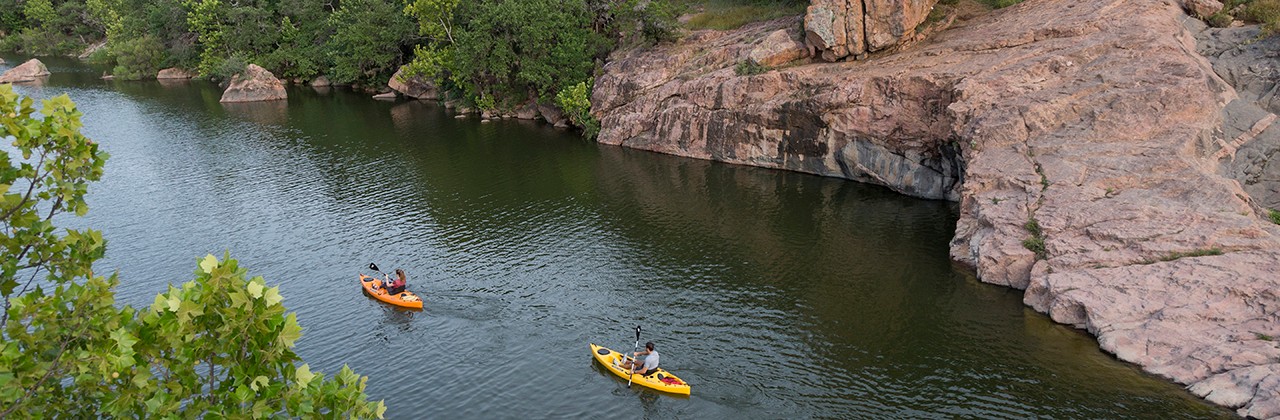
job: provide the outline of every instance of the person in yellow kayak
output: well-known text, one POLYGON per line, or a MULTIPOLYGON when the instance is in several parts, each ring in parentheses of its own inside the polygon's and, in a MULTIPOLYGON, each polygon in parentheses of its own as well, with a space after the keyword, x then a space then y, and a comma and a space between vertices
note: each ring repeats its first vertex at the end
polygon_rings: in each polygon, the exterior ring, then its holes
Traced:
POLYGON ((655 350, 655 346, 653 342, 646 342, 644 350, 638 351, 633 353, 635 358, 624 361, 622 366, 626 369, 632 369, 631 373, 635 374, 644 375, 650 374, 658 368, 660 354, 655 350))
POLYGON ((387 293, 392 295, 404 292, 407 282, 407 277, 405 273, 402 269, 396 269, 395 272, 397 279, 391 281, 384 286, 387 293))

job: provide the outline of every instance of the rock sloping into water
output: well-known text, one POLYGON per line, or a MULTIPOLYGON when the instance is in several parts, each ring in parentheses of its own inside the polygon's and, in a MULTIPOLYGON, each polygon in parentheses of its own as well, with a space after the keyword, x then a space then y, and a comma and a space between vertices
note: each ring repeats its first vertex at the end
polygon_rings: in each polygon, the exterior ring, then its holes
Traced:
POLYGON ((0 83, 16 83, 35 82, 51 74, 44 64, 38 59, 30 59, 22 64, 7 71, 0 75, 0 83))
POLYGON ((174 68, 168 68, 160 70, 157 74, 156 78, 160 80, 180 80, 193 78, 195 75, 191 72, 176 67, 174 68))
POLYGON ((405 70, 402 66, 390 79, 387 86, 405 96, 417 99, 437 99, 439 95, 437 87, 431 81, 427 80, 420 76, 409 77, 405 74, 405 70))
POLYGON ((233 76, 229 86, 224 92, 220 102, 225 103, 250 102, 280 100, 286 99, 287 95, 283 83, 270 72, 254 64, 249 64, 242 73, 233 76))
POLYGON ((1265 221, 1260 207, 1236 180, 1219 175, 1218 155, 1232 139, 1222 139, 1223 109, 1238 96, 1196 51, 1196 42, 1181 22, 1188 18, 1179 3, 1155 0, 1031 1, 980 16, 907 50, 862 61, 790 67, 757 75, 737 75, 733 69, 766 33, 795 27, 787 18, 728 32, 698 32, 673 45, 615 53, 594 85, 593 112, 602 122, 600 142, 684 156, 811 173, 876 183, 913 196, 960 201, 961 213, 951 251, 953 258, 975 267, 982 281, 1025 289, 1025 303, 1061 322, 1089 330, 1104 349, 1147 370, 1188 386, 1196 394, 1254 417, 1280 417, 1280 347, 1268 338, 1280 336, 1280 227, 1265 221))

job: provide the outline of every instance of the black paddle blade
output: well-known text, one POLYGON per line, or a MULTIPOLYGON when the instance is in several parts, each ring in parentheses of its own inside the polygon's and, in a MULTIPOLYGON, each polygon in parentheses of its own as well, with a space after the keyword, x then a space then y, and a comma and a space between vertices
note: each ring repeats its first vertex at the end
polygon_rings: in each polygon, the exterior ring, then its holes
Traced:
POLYGON ((636 329, 636 338, 637 342, 640 338, 641 332, 641 326, 637 325, 635 331, 636 329))
POLYGON ((378 267, 374 263, 370 263, 369 266, 370 269, 374 271, 380 271, 378 267))

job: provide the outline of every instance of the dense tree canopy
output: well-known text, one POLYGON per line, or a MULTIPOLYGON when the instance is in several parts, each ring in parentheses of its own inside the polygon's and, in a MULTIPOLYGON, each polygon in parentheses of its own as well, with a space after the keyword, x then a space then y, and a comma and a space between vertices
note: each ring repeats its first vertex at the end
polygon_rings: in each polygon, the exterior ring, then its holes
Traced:
POLYGON ((112 74, 119 79, 151 78, 163 67, 194 69, 199 75, 226 80, 252 62, 287 80, 307 80, 324 75, 336 82, 381 86, 403 65, 411 63, 410 71, 436 80, 446 95, 483 109, 513 108, 531 99, 550 105, 564 89, 590 81, 596 68, 615 47, 674 40, 677 35, 676 10, 668 0, 85 0, 0 0, 0 48, 38 55, 74 53, 105 36, 108 47, 93 58, 112 66, 112 74))

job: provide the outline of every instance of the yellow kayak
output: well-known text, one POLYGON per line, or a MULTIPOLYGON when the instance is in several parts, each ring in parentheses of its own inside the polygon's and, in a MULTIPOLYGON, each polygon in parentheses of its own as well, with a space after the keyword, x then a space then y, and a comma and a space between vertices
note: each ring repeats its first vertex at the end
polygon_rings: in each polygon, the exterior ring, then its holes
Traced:
POLYGON ((660 391, 683 395, 690 395, 690 386, 679 378, 660 367, 655 369, 655 373, 647 375, 630 375, 628 371, 620 365, 624 355, 618 352, 594 344, 590 344, 593 356, 598 361, 607 369, 623 379, 631 378, 632 383, 660 391))

